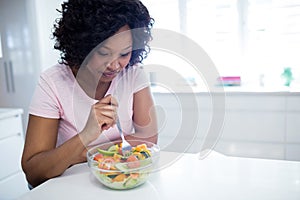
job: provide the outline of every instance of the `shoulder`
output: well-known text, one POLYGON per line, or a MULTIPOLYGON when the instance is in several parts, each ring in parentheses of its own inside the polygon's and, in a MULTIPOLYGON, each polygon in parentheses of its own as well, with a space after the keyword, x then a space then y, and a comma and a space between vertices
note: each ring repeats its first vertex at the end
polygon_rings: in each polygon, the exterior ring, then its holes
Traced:
POLYGON ((50 76, 48 77, 59 75, 63 75, 70 74, 68 73, 72 70, 69 67, 63 64, 57 64, 55 65, 54 65, 49 68, 48 68, 41 73, 41 76, 50 76))
POLYGON ((63 64, 57 64, 43 71, 40 76, 40 79, 48 81, 52 81, 56 82, 65 81, 67 80, 72 81, 74 78, 71 70, 70 67, 67 66, 63 64))
POLYGON ((123 76, 128 83, 131 87, 134 93, 150 85, 149 79, 147 74, 144 70, 143 65, 139 64, 137 65, 129 66, 124 70, 125 76, 123 76))
POLYGON ((134 77, 136 76, 140 76, 141 74, 145 74, 145 72, 142 64, 134 64, 136 65, 129 66, 124 70, 124 74, 126 74, 130 75, 134 77))

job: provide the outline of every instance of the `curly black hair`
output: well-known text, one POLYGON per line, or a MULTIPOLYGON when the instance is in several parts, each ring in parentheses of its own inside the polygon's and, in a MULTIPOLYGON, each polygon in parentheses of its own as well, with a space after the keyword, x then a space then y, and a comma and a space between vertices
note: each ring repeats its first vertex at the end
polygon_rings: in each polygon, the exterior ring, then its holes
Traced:
POLYGON ((53 37, 56 41, 55 42, 54 48, 61 51, 59 63, 68 65, 71 67, 79 68, 83 61, 94 48, 106 39, 116 33, 119 29, 125 25, 127 25, 132 29, 133 43, 133 49, 131 58, 128 64, 133 65, 137 63, 141 63, 143 59, 147 56, 150 50, 148 43, 152 38, 151 33, 151 29, 155 20, 150 16, 146 7, 138 0, 70 0, 62 4, 62 10, 56 10, 62 14, 61 18, 57 19, 54 25, 53 37))

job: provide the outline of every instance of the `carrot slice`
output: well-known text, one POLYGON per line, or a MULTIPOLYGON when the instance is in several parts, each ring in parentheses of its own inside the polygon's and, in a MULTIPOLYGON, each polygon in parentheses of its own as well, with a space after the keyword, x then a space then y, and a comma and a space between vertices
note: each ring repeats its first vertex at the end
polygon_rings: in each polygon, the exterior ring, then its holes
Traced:
POLYGON ((114 178, 113 181, 116 182, 120 182, 125 181, 123 180, 127 177, 126 176, 125 174, 120 174, 114 178))

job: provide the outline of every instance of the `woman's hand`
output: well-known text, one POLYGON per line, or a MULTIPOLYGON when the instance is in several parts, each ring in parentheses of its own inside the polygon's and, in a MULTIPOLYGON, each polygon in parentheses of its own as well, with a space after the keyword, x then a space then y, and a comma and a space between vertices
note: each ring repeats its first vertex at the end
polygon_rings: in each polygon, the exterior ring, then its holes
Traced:
POLYGON ((108 129, 114 125, 117 117, 117 109, 118 105, 116 99, 114 98, 110 95, 108 95, 92 106, 90 112, 87 122, 84 129, 83 130, 80 134, 80 136, 82 140, 84 145, 87 145, 94 140, 98 138, 98 136, 103 132, 101 131, 106 130, 108 129))

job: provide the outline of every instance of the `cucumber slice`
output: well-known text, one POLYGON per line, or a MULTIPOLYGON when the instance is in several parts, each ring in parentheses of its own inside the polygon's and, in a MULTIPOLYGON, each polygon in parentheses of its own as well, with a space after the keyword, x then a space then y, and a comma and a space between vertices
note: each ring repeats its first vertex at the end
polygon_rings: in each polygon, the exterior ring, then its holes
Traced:
POLYGON ((130 177, 128 177, 128 178, 124 183, 124 188, 132 188, 133 187, 138 183, 138 179, 134 179, 130 177))
POLYGON ((98 148, 98 150, 97 148, 98 152, 104 155, 108 156, 112 156, 116 153, 115 152, 103 150, 98 148))
POLYGON ((128 173, 133 171, 142 170, 149 168, 152 166, 152 161, 150 160, 140 160, 139 162, 141 163, 139 167, 135 168, 129 168, 127 165, 127 163, 116 163, 115 166, 116 168, 124 173, 128 173))
POLYGON ((148 152, 143 151, 139 152, 143 155, 144 155, 145 158, 149 158, 150 156, 148 152))
POLYGON ((127 165, 126 163, 116 163, 115 166, 117 169, 125 173, 129 171, 130 170, 127 165))
POLYGON ((144 168, 148 167, 152 165, 152 159, 148 158, 149 159, 141 160, 140 161, 140 168, 144 168))
POLYGON ((107 151, 113 152, 117 152, 117 147, 118 149, 117 145, 113 145, 109 147, 107 151))

